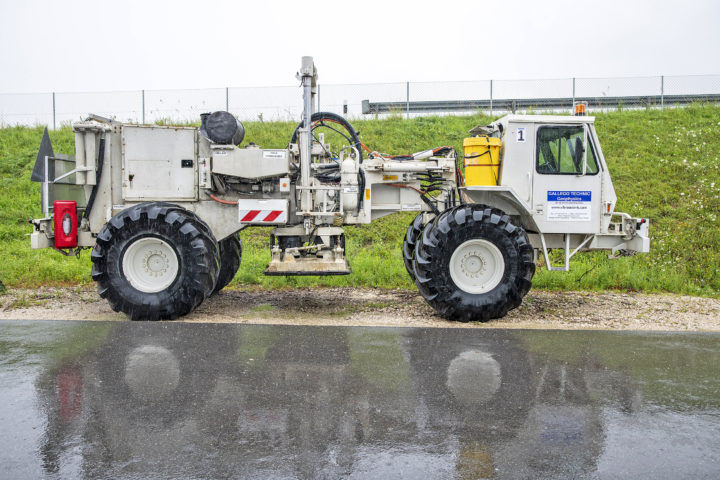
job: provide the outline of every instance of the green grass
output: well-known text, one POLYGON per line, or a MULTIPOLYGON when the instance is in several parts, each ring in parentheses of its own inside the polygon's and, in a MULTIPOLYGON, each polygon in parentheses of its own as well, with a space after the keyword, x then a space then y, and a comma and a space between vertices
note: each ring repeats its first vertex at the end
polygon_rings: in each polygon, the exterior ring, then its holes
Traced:
MULTIPOLYGON (((608 261, 605 251, 578 255, 573 258, 570 272, 549 272, 539 268, 533 283, 535 288, 566 290, 613 290, 665 292, 720 297, 720 141, 720 107, 698 105, 679 109, 622 111, 596 114, 596 126, 618 197, 617 210, 651 218, 651 254, 608 261)), ((0 280, 9 287, 91 284, 88 253, 79 260, 62 256, 52 250, 34 251, 29 248, 27 218, 41 216, 39 184, 29 182, 30 174, 43 128, 0 128, 0 255, 0 280)), ((407 224, 413 219, 413 214, 396 214, 381 219, 368 226, 347 227, 347 246, 353 274, 339 277, 266 277, 261 274, 269 261, 268 229, 251 228, 242 232, 243 262, 233 284, 254 284, 272 288, 323 286, 356 286, 394 288, 414 288, 402 263, 401 243, 407 224)), ((492 118, 479 114, 471 116, 426 117, 407 120, 397 117, 381 120, 360 120, 352 122, 365 143, 375 150, 392 153, 407 153, 442 145, 452 145, 461 152, 462 141, 473 126, 490 122, 492 118)), ((267 148, 286 146, 296 124, 292 122, 247 122, 245 139, 267 148)), ((69 126, 50 134, 56 152, 73 154, 73 135, 69 126)))

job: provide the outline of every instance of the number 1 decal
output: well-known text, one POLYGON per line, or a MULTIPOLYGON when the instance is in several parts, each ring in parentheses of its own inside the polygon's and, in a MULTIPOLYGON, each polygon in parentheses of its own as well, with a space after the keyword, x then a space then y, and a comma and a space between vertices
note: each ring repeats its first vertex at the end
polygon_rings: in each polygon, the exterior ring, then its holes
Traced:
POLYGON ((517 142, 525 142, 525 127, 518 127, 517 132, 517 142))

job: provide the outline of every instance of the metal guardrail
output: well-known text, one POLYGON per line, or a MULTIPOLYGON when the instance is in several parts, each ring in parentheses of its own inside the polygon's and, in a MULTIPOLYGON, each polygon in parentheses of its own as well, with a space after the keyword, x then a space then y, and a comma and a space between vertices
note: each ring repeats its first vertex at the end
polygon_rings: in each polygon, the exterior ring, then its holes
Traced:
POLYGON ((708 94, 706 95, 662 95, 638 96, 541 98, 467 100, 429 101, 409 101, 371 102, 367 100, 362 100, 362 114, 405 112, 418 113, 469 111, 478 109, 487 110, 510 111, 534 109, 558 109, 570 107, 576 102, 587 102, 590 106, 615 108, 621 105, 647 107, 669 105, 685 105, 698 102, 720 102, 720 94, 708 94))
MULTIPOLYGON (((318 85, 317 110, 332 112, 354 119, 370 114, 398 114, 418 116, 440 112, 471 112, 479 110, 504 112, 516 110, 566 110, 572 108, 573 101, 587 101, 593 109, 661 107, 672 105, 685 105, 692 102, 718 102, 720 94, 720 74, 698 75, 628 77, 433 81, 429 82, 406 82, 318 85)), ((0 93, 0 125, 47 125, 53 128, 86 118, 89 112, 131 123, 177 123, 198 122, 201 113, 226 109, 242 121, 295 121, 302 116, 303 105, 297 101, 297 85, 281 87, 231 87, 177 90, 146 90, 93 92, 0 93)))

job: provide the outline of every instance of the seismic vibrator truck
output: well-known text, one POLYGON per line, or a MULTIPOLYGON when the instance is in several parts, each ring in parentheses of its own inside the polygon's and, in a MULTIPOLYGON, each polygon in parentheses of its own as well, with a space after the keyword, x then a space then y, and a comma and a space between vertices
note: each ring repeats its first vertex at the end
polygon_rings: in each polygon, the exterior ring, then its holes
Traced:
POLYGON ((187 314, 230 282, 241 264, 241 245, 237 232, 249 226, 271 226, 269 261, 265 275, 342 275, 352 273, 345 252, 344 226, 368 224, 380 217, 403 211, 419 212, 407 229, 402 249, 405 265, 423 297, 439 314, 461 321, 497 319, 519 305, 529 289, 540 254, 550 270, 567 270, 576 251, 610 250, 614 253, 649 252, 648 220, 615 211, 616 195, 591 118, 584 115, 508 115, 486 126, 476 127, 464 141, 462 158, 452 147, 438 147, 407 155, 390 155, 367 148, 347 119, 333 113, 316 112, 317 72, 312 57, 303 57, 297 77, 302 84, 304 113, 288 144, 281 148, 261 148, 253 143, 241 147, 245 131, 240 121, 224 110, 202 115, 200 128, 121 123, 94 115, 74 125, 75 157, 54 153, 46 131, 31 177, 41 183, 44 218, 32 220, 31 248, 54 248, 68 255, 76 255, 84 248, 91 248, 92 276, 101 297, 133 319, 172 319, 187 314), (548 253, 552 248, 564 251, 564 260, 551 261, 548 253), (326 138, 340 139, 335 147, 326 138))

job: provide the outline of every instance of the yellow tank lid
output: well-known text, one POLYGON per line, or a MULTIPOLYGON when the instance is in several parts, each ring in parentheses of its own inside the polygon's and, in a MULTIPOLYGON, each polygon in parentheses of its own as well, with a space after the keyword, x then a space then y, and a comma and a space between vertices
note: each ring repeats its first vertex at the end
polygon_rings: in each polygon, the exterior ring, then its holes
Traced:
POLYGON ((499 138, 483 136, 479 137, 469 137, 464 139, 463 144, 464 147, 473 146, 501 146, 501 139, 499 138))

